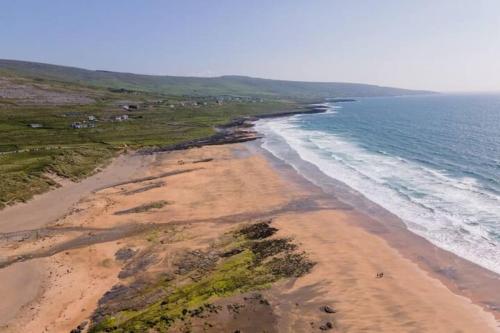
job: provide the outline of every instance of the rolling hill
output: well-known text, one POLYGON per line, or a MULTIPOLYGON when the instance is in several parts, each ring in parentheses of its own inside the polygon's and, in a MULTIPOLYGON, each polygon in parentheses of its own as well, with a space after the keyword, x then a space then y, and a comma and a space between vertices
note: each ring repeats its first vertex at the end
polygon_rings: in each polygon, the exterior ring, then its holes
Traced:
POLYGON ((193 77, 146 75, 95 70, 90 70, 72 67, 13 60, 0 60, 0 73, 16 75, 39 79, 74 83, 107 88, 118 88, 176 95, 191 95, 200 96, 229 94, 234 95, 285 98, 313 98, 340 97, 365 97, 410 95, 431 93, 427 91, 411 90, 365 84, 333 82, 310 82, 264 79, 241 76, 193 77))

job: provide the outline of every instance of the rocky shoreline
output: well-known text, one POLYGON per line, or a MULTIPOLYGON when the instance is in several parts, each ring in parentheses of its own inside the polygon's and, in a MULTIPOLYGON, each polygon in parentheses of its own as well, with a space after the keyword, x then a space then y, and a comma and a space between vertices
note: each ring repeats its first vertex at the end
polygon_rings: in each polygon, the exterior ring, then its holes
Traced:
POLYGON ((220 125, 215 128, 217 132, 213 135, 208 137, 182 142, 177 144, 160 147, 139 149, 139 154, 151 154, 159 152, 165 152, 178 150, 182 150, 210 145, 218 145, 234 143, 239 143, 256 140, 261 137, 255 131, 251 129, 254 125, 254 122, 260 119, 274 118, 291 116, 299 114, 310 114, 323 113, 329 110, 327 106, 316 104, 311 104, 295 110, 285 112, 266 114, 262 114, 254 116, 243 117, 235 119, 228 123, 220 125))
POLYGON ((153 244, 141 251, 135 251, 130 248, 121 248, 115 255, 126 253, 125 258, 120 260, 125 264, 118 276, 121 282, 115 286, 101 297, 91 319, 89 332, 115 332, 178 331, 182 332, 205 331, 222 331, 253 330, 261 327, 257 324, 247 327, 246 322, 253 317, 252 313, 258 310, 269 317, 269 324, 276 325, 275 315, 270 303, 258 291, 273 283, 283 279, 299 278, 309 273, 315 264, 302 252, 297 251, 298 246, 289 239, 276 237, 271 237, 279 230, 271 225, 272 220, 268 220, 241 225, 234 230, 224 235, 205 249, 187 250, 177 255, 170 268, 165 267, 160 272, 149 269, 156 263, 167 261, 173 255, 169 252, 164 260, 158 255, 162 243, 153 244))

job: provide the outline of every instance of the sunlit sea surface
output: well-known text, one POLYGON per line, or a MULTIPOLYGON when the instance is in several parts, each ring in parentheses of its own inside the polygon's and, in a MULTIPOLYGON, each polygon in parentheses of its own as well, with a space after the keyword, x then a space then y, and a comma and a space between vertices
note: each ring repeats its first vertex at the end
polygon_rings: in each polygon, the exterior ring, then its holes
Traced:
POLYGON ((337 103, 327 103, 329 109, 328 113, 304 115, 258 121, 256 129, 265 134, 262 146, 276 156, 291 164, 280 151, 284 146, 275 142, 285 142, 288 149, 292 149, 304 160, 317 166, 325 175, 337 179, 401 218, 412 232, 424 237, 436 245, 500 274, 500 95, 429 95, 419 96, 359 99, 355 102, 337 103))

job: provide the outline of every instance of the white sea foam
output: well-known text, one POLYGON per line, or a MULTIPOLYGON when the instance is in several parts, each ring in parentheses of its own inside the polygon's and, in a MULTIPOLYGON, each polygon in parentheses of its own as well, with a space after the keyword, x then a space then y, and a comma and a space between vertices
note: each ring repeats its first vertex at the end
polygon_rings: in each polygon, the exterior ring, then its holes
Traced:
POLYGON ((454 178, 441 171, 431 169, 424 165, 382 152, 371 152, 354 143, 334 134, 300 128, 300 116, 290 118, 258 121, 256 129, 266 135, 262 146, 279 158, 286 160, 286 156, 280 154, 279 148, 272 144, 272 136, 279 136, 304 160, 315 165, 326 175, 339 180, 401 218, 410 230, 423 237, 442 248, 500 274, 500 246, 497 233, 500 229, 500 196, 483 190, 474 178, 454 178))

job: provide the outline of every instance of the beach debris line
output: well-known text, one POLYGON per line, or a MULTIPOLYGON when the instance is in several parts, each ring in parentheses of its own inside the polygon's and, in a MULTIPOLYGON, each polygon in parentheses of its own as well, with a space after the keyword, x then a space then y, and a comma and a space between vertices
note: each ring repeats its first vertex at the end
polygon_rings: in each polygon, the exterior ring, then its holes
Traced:
POLYGON ((159 209, 169 204, 170 203, 164 200, 159 200, 161 201, 157 201, 144 204, 128 209, 115 212, 114 215, 120 215, 136 213, 140 213, 147 212, 154 209, 159 209))
POLYGON ((165 182, 161 181, 157 182, 153 182, 142 187, 136 189, 123 192, 124 195, 132 195, 144 192, 157 188, 159 188, 165 185, 165 182))
POLYGON ((203 168, 194 168, 190 169, 183 169, 166 172, 162 173, 158 175, 145 177, 134 179, 128 181, 120 182, 113 184, 112 185, 100 188, 94 191, 95 192, 106 189, 114 187, 126 185, 130 184, 134 184, 149 181, 156 180, 156 179, 168 177, 190 172, 202 169, 203 168))
POLYGON ((205 163, 213 161, 213 158, 205 158, 203 159, 195 160, 191 163, 195 164, 200 163, 205 163))

